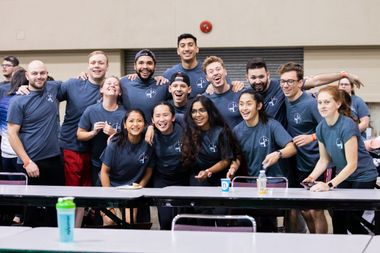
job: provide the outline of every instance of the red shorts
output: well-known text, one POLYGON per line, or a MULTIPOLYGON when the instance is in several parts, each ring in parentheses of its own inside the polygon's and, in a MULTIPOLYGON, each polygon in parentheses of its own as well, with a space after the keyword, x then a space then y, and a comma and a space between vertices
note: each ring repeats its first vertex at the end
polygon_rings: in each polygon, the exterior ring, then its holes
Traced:
POLYGON ((64 149, 63 153, 64 155, 64 160, 65 182, 66 186, 92 186, 91 175, 91 158, 89 153, 83 152, 77 152, 72 150, 64 149))

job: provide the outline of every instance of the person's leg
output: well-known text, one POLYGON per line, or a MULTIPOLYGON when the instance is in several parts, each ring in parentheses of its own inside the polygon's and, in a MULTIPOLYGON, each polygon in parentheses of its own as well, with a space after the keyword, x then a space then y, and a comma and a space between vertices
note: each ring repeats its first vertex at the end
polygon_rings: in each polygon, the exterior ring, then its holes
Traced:
POLYGON ((312 219, 314 223, 314 229, 315 229, 314 233, 321 234, 326 234, 328 231, 328 227, 326 218, 324 214, 324 210, 310 210, 310 212, 312 219))

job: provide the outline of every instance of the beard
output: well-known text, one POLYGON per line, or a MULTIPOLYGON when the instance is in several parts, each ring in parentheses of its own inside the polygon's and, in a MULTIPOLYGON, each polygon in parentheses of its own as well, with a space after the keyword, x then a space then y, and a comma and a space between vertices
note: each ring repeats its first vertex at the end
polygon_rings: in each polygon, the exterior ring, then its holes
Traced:
POLYGON ((150 71, 150 73, 148 77, 142 77, 141 72, 143 71, 136 71, 136 73, 138 76, 142 81, 146 81, 150 79, 154 75, 154 71, 150 71))
POLYGON ((265 92, 268 86, 268 80, 265 82, 256 83, 250 84, 250 85, 255 92, 261 93, 265 92))
POLYGON ((44 87, 46 83, 46 80, 45 80, 42 85, 36 85, 36 83, 34 82, 29 82, 29 85, 35 89, 36 90, 42 90, 44 87))

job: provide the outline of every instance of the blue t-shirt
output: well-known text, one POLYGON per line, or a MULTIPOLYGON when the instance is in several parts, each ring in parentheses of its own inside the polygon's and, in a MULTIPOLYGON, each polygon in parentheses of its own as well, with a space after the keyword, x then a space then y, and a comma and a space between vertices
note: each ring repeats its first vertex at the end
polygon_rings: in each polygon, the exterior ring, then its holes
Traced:
MULTIPOLYGON (((287 130, 289 134, 293 137, 300 135, 307 135, 315 133, 316 128, 318 124, 322 119, 318 111, 316 99, 310 95, 305 92, 303 92, 301 96, 296 100, 291 102, 286 99, 286 110, 288 126, 287 130)), ((310 143, 301 147, 297 147, 297 156, 296 154, 297 169, 304 172, 311 172, 314 168, 316 164, 319 159, 319 150, 317 140, 310 143)))
POLYGON ((139 183, 143 177, 150 162, 151 157, 152 149, 149 144, 142 140, 136 144, 132 144, 128 142, 123 146, 117 146, 114 138, 107 146, 100 158, 103 163, 110 168, 109 174, 111 186, 130 185, 134 183, 139 183))
POLYGON ((155 133, 153 145, 154 152, 153 157, 153 163, 154 169, 153 178, 153 183, 154 187, 163 187, 173 185, 186 185, 188 180, 188 173, 182 166, 181 137, 182 139, 183 130, 182 126, 177 123, 175 123, 173 127, 173 132, 167 135, 162 134, 161 132, 156 130, 155 133))
MULTIPOLYGON (((355 95, 352 95, 351 98, 351 111, 353 116, 358 120, 366 116, 370 116, 369 110, 367 105, 362 98, 359 97, 355 95)), ((366 134, 364 130, 361 134, 361 135, 364 139, 366 138, 366 134)))
POLYGON ((224 120, 229 126, 232 129, 243 120, 240 114, 238 106, 239 102, 239 100, 240 94, 244 91, 234 92, 230 89, 226 92, 221 94, 214 93, 210 95, 206 93, 203 95, 210 99, 218 110, 219 112, 222 116, 224 120))
POLYGON ((175 109, 175 114, 178 115, 182 115, 182 117, 185 113, 187 109, 187 105, 190 103, 188 103, 184 106, 180 107, 176 107, 174 104, 173 100, 172 100, 167 101, 172 105, 173 105, 174 111, 175 109))
MULTIPOLYGON (((79 122, 78 127, 86 130, 87 131, 92 131, 93 127, 96 122, 106 122, 119 132, 122 126, 122 120, 125 114, 125 110, 123 106, 119 105, 116 111, 108 111, 104 109, 102 103, 98 103, 87 107, 82 116, 79 122)), ((99 158, 104 149, 107 145, 108 135, 100 131, 95 137, 91 139, 90 143, 92 162, 93 165, 97 167, 101 167, 101 162, 99 158)))
POLYGON ((215 126, 209 130, 201 133, 200 140, 201 140, 200 149, 195 162, 191 171, 190 182, 191 185, 211 185, 215 186, 220 185, 220 178, 225 177, 227 172, 226 170, 222 170, 221 172, 213 174, 212 177, 207 179, 208 180, 200 183, 200 184, 194 179, 194 175, 198 175, 199 171, 207 169, 224 159, 233 159, 233 152, 230 144, 227 138, 223 128, 219 126, 215 126), (222 154, 222 144, 226 150, 224 155, 222 154))
POLYGON ((121 79, 123 104, 126 109, 137 108, 143 111, 146 119, 149 124, 151 121, 153 107, 160 102, 167 100, 169 96, 168 85, 157 85, 156 80, 152 78, 146 81, 141 80, 140 78, 136 78, 134 81, 130 80, 126 77, 121 79))
POLYGON ((170 79, 173 74, 177 72, 182 72, 188 75, 190 80, 190 83, 192 90, 189 98, 192 98, 199 94, 201 94, 205 92, 209 83, 206 79, 206 76, 202 69, 202 64, 198 63, 196 67, 192 69, 184 69, 182 65, 183 64, 178 64, 173 66, 173 67, 167 69, 163 74, 164 78, 170 79))
MULTIPOLYGON (((60 83, 51 81, 47 81, 45 85, 44 89, 40 91, 31 91, 30 94, 23 96, 17 96, 12 100, 9 106, 7 122, 21 126, 18 134, 27 154, 32 160, 37 161, 60 155, 60 149, 58 143, 58 134, 59 130, 58 117, 58 100, 56 99, 60 83)), ((22 161, 18 159, 18 164, 22 161)))
MULTIPOLYGON (((258 176, 259 172, 262 168, 262 163, 267 155, 286 146, 286 145, 293 140, 280 123, 275 120, 270 118, 266 124, 264 124, 260 121, 255 127, 248 127, 245 121, 243 121, 234 128, 233 132, 241 147, 247 164, 249 176, 258 176)), ((266 169, 266 175, 271 176, 286 176, 279 163, 276 163, 266 169)))
POLYGON ((67 149, 79 152, 84 152, 89 150, 88 142, 84 142, 78 141, 76 135, 79 121, 83 113, 88 106, 95 104, 99 102, 101 97, 100 96, 99 85, 94 84, 87 80, 75 79, 74 78, 68 80, 62 84, 57 98, 60 101, 66 100, 67 101, 64 121, 61 128, 60 139, 60 148, 67 149))
POLYGON ((345 143, 355 135, 358 142, 358 159, 357 168, 354 173, 349 176, 346 180, 351 181, 366 182, 375 181, 378 175, 376 167, 374 165, 371 157, 365 149, 363 141, 360 136, 358 126, 352 119, 342 115, 340 115, 337 121, 333 126, 329 126, 324 119, 319 123, 316 134, 319 141, 324 144, 326 150, 337 170, 337 175, 347 164, 345 150, 345 143))
POLYGON ((263 95, 264 99, 264 104, 267 115, 273 118, 279 122, 280 122, 285 128, 287 123, 286 120, 285 96, 280 86, 279 80, 277 79, 271 79, 269 85, 268 90, 265 91, 261 93, 263 95))
POLYGON ((15 95, 7 95, 8 92, 10 88, 10 83, 7 83, 0 86, 0 132, 3 132, 7 130, 7 115, 10 99, 10 98, 14 96, 15 95))

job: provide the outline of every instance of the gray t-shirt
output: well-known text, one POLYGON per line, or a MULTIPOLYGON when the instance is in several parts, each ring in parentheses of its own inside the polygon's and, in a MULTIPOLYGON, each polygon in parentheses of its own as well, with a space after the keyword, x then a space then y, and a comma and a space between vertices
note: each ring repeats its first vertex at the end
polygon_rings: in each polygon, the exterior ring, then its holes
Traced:
MULTIPOLYGON (((114 128, 117 132, 121 130, 122 126, 122 120, 125 114, 125 110, 123 106, 119 105, 116 111, 108 111, 104 109, 102 103, 98 103, 90 106, 85 110, 77 126, 88 131, 92 131, 93 127, 96 122, 106 122, 114 128)), ((95 136, 95 137, 91 139, 90 143, 92 163, 94 166, 99 167, 101 166, 101 162, 99 158, 101 154, 107 145, 107 140, 109 136, 101 131, 95 136)))
MULTIPOLYGON (((315 133, 316 128, 318 124, 322 119, 318 111, 316 99, 310 95, 304 92, 296 101, 291 102, 286 99, 286 110, 288 126, 287 129, 288 133, 293 137, 306 134, 307 135, 315 133)), ((297 153, 296 157, 297 169, 304 172, 311 172, 314 168, 319 158, 319 150, 317 140, 310 143, 301 147, 297 147, 297 153)))
MULTIPOLYGON (((48 81, 45 85, 44 89, 40 91, 31 91, 30 94, 23 96, 17 96, 12 99, 9 107, 7 121, 20 126, 19 136, 26 152, 32 160, 37 161, 60 155, 60 149, 58 143, 58 134, 59 130, 58 117, 58 100, 56 99, 60 83, 58 82, 48 81)), ((18 163, 22 163, 21 160, 18 159, 18 163)))
POLYGON ((152 150, 150 146, 143 140, 136 144, 132 144, 128 142, 123 146, 117 146, 115 141, 111 141, 107 146, 100 158, 102 162, 110 168, 110 172, 109 174, 111 185, 112 186, 129 185, 134 183, 138 183, 143 177, 145 173, 146 169, 150 162, 152 150))
POLYGON ((328 126, 325 120, 320 122, 317 128, 317 137, 320 142, 324 144, 326 150, 337 170, 337 175, 347 164, 345 150, 345 143, 354 136, 356 136, 358 143, 358 159, 357 168, 354 173, 349 176, 346 180, 351 181, 366 182, 375 181, 378 175, 376 167, 374 165, 371 157, 365 149, 363 141, 360 136, 358 125, 351 119, 345 116, 340 115, 336 123, 332 126, 328 126))
POLYGON ((126 109, 137 108, 141 109, 144 113, 146 119, 149 124, 151 121, 152 111, 155 105, 159 103, 168 99, 169 95, 168 89, 168 85, 157 85, 156 80, 152 78, 144 82, 140 78, 136 78, 134 81, 130 80, 126 77, 121 79, 123 104, 126 109))
MULTIPOLYGON (((241 147, 247 164, 249 176, 259 176, 259 170, 262 169, 262 163, 267 155, 286 146, 292 139, 290 135, 286 131, 279 122, 273 119, 268 119, 268 123, 264 124, 260 121, 256 126, 252 127, 247 126, 246 122, 244 121, 239 124, 234 128, 233 132, 241 147)), ((266 169, 266 174, 269 176, 286 176, 279 163, 276 163, 266 169)))
POLYGON ((239 102, 239 100, 240 94, 244 91, 234 92, 230 89, 226 92, 221 94, 214 93, 210 95, 206 93, 203 95, 210 99, 218 110, 222 116, 224 120, 229 126, 232 129, 243 120, 240 114, 238 106, 239 102))
POLYGON ((262 94, 264 98, 264 102, 265 110, 268 115, 269 116, 273 118, 279 122, 285 127, 286 127, 286 115, 285 100, 285 96, 280 86, 279 80, 277 79, 271 79, 270 82, 268 89, 264 92, 260 93, 262 94))
POLYGON ((76 136, 78 125, 80 118, 87 107, 91 105, 95 104, 100 101, 99 85, 94 84, 87 80, 75 79, 69 79, 61 85, 61 87, 57 97, 59 101, 67 100, 64 121, 61 128, 60 139, 59 138, 61 148, 68 149, 79 152, 89 151, 88 142, 81 142, 77 140, 76 136))

